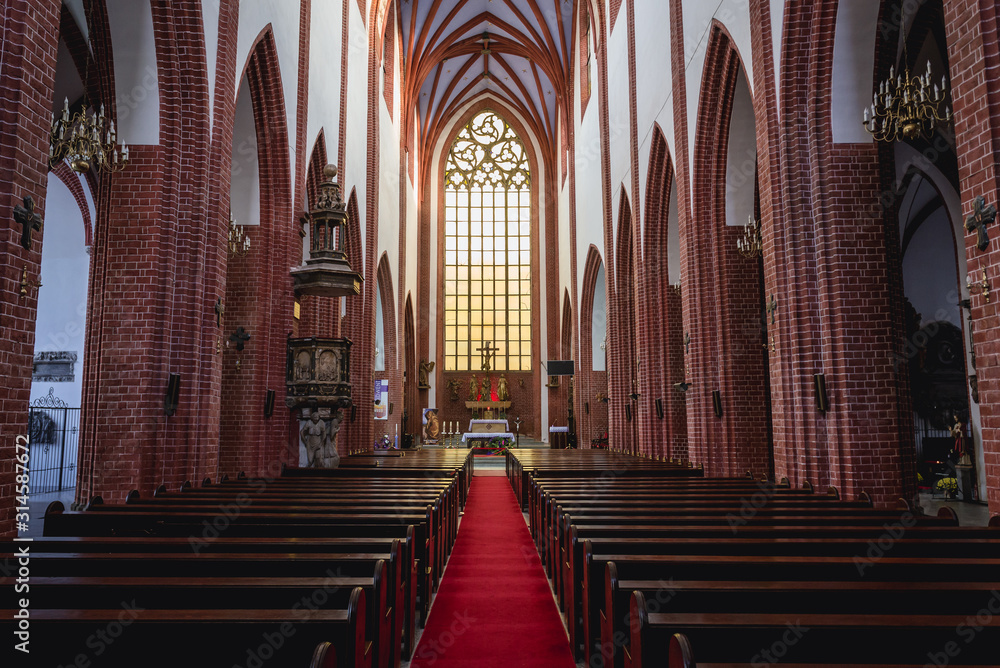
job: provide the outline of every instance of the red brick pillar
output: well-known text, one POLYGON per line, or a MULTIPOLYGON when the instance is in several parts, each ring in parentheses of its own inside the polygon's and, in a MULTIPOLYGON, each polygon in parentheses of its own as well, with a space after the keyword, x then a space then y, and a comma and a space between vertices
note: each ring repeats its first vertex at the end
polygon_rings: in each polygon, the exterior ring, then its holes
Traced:
MULTIPOLYGON (((944 3, 952 101, 954 105, 956 143, 963 214, 970 215, 975 197, 983 196, 989 205, 1000 206, 1000 181, 996 170, 1000 160, 1000 52, 998 28, 998 9, 995 3, 972 0, 956 0, 944 3)), ((974 289, 971 301, 985 462, 988 500, 991 514, 1000 514, 1000 370, 1000 310, 994 297, 989 304, 974 289)), ((978 277, 984 269, 994 290, 1000 285, 1000 224, 995 223, 989 228, 990 244, 984 253, 978 249, 976 232, 968 232, 965 238, 969 272, 978 277)))
POLYGON ((0 241, 3 259, 0 268, 0 289, 4 294, 0 311, 0 471, 0 538, 15 535, 15 459, 17 438, 28 434, 29 401, 33 362, 37 291, 29 289, 25 299, 20 296, 23 271, 27 268, 29 280, 37 280, 40 272, 42 232, 33 231, 30 251, 20 245, 22 229, 13 219, 12 209, 30 194, 35 204, 35 212, 44 217, 48 167, 47 160, 61 3, 56 0, 9 0, 0 16, 0 39, 4 58, 0 66, 0 102, 4 112, 0 117, 0 216, 4 221, 0 241))

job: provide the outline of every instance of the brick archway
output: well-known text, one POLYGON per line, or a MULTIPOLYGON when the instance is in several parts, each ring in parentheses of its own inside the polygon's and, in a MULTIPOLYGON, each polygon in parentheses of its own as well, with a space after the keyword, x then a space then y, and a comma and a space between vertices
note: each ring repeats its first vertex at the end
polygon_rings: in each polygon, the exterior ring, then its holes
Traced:
POLYGON ((643 306, 639 326, 640 355, 642 360, 639 376, 641 384, 649 393, 647 409, 640 414, 640 443, 647 443, 645 451, 655 456, 687 459, 687 418, 684 394, 674 387, 684 381, 683 316, 680 290, 671 285, 670 258, 680 250, 670 247, 671 233, 679 224, 679 220, 670 218, 672 192, 676 189, 673 163, 662 129, 655 125, 650 153, 645 202, 645 219, 639 301, 643 306), (659 417, 656 407, 657 399, 661 402, 663 417, 659 417))
POLYGON ((688 256, 694 267, 689 275, 698 277, 689 288, 701 309, 689 311, 692 340, 688 360, 692 387, 687 394, 689 422, 696 422, 699 434, 696 458, 705 463, 707 475, 738 475, 749 469, 759 475, 769 470, 768 403, 761 391, 767 371, 762 354, 759 261, 741 257, 736 246, 745 229, 728 221, 727 198, 733 196, 732 180, 738 175, 745 180, 755 178, 756 159, 739 174, 734 174, 734 156, 728 155, 738 95, 748 96, 741 57, 727 29, 716 20, 711 28, 699 103, 694 156, 694 202, 703 226, 688 233, 688 256), (719 391, 723 416, 714 415, 712 394, 719 391))
POLYGON ((250 54, 245 71, 257 141, 260 209, 259 226, 246 226, 243 231, 251 237, 251 249, 245 256, 230 256, 226 265, 226 310, 223 337, 219 467, 220 473, 234 475, 241 470, 252 476, 273 469, 276 461, 298 464, 298 439, 290 411, 278 406, 270 418, 265 418, 263 411, 266 389, 282 394, 285 374, 285 322, 291 322, 294 297, 288 277, 288 267, 301 262, 299 234, 291 223, 292 202, 289 187, 291 170, 281 78, 273 32, 269 27, 262 32, 250 54), (235 343, 225 343, 240 325, 252 336, 242 353, 235 350, 235 343), (258 435, 253 439, 246 439, 248 433, 258 435))
POLYGON ((577 371, 574 404, 578 418, 580 447, 589 447, 593 438, 609 431, 608 416, 608 404, 597 399, 597 394, 608 392, 608 372, 593 370, 593 338, 592 331, 594 315, 595 291, 603 286, 598 286, 598 279, 603 265, 599 251, 595 246, 591 245, 586 258, 581 289, 581 307, 578 336, 580 354, 577 361, 577 371))

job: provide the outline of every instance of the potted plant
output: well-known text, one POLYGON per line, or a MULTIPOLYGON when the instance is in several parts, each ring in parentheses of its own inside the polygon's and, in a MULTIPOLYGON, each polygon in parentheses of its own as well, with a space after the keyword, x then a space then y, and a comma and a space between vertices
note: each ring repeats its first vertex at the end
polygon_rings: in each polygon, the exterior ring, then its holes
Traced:
POLYGON ((956 498, 957 494, 958 486, 956 478, 952 477, 947 477, 940 480, 936 483, 936 489, 945 494, 946 497, 952 499, 956 498))

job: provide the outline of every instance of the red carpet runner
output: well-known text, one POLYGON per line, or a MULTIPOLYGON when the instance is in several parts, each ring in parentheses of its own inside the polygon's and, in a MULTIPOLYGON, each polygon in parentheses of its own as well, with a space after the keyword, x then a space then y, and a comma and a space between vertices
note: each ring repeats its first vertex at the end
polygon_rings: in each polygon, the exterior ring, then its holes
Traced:
POLYGON ((567 637, 537 553, 508 481, 505 477, 474 477, 456 543, 410 668, 448 668, 456 666, 483 668, 574 668, 567 637))

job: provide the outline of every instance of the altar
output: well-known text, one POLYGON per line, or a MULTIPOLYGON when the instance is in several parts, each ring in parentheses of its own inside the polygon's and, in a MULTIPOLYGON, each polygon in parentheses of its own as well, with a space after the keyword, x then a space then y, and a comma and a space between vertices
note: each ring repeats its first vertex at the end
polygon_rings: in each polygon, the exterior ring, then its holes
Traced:
POLYGON ((508 438, 512 444, 514 440, 514 434, 509 431, 508 421, 505 419, 472 419, 469 424, 468 431, 463 433, 461 441, 468 444, 467 447, 472 448, 474 443, 478 442, 480 447, 484 446, 487 442, 495 438, 508 438))

